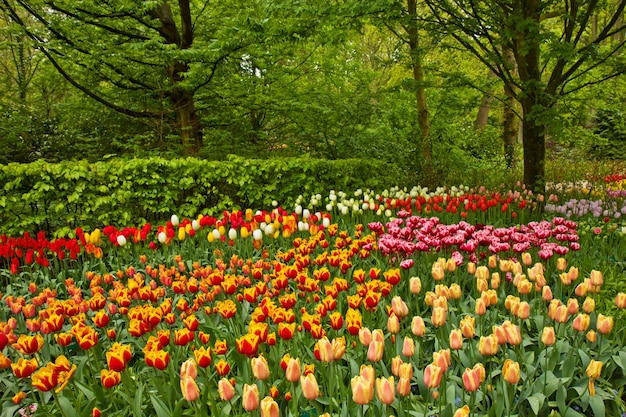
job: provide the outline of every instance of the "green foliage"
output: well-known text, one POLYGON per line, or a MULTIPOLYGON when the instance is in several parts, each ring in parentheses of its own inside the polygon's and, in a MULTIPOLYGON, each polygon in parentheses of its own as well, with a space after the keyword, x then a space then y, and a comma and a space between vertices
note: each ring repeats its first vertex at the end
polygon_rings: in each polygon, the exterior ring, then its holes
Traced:
POLYGON ((55 164, 39 161, 29 164, 9 164, 0 168, 0 183, 4 184, 0 202, 0 232, 12 235, 42 230, 59 235, 66 235, 79 226, 87 229, 110 224, 126 226, 166 219, 173 213, 189 218, 201 213, 214 215, 224 210, 270 207, 274 200, 286 206, 293 205, 298 195, 308 196, 333 190, 366 188, 381 189, 399 183, 399 175, 392 165, 370 160, 352 159, 331 161, 299 158, 281 158, 258 160, 229 156, 225 161, 207 161, 193 158, 181 159, 152 158, 148 159, 116 159, 91 163, 85 160, 55 164))
POLYGON ((603 142, 595 144, 590 147, 591 154, 595 157, 609 159, 624 159, 626 156, 626 115, 623 111, 615 109, 599 109, 596 114, 593 121, 594 127, 594 132, 603 142))

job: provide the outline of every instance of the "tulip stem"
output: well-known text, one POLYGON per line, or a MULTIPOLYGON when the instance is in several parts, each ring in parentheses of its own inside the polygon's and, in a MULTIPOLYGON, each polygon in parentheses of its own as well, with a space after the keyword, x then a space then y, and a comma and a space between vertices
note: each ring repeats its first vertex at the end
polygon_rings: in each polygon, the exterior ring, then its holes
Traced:
POLYGON ((430 388, 427 387, 426 396, 426 400, 424 406, 424 417, 427 417, 428 415, 429 404, 430 394, 430 388))

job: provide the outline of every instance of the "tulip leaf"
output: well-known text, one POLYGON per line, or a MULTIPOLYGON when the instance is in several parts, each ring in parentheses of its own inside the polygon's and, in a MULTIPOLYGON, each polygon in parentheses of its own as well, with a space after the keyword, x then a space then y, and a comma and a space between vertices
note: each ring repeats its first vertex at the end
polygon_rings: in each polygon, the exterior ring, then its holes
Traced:
POLYGON ((72 416, 78 415, 78 413, 74 408, 68 398, 62 395, 57 396, 59 406, 61 409, 64 415, 72 416))
POLYGON ((619 352, 619 356, 621 360, 621 364, 620 366, 624 375, 626 376, 626 352, 622 350, 622 351, 619 352))
POLYGON ((545 395, 541 393, 536 393, 531 396, 527 398, 528 401, 535 415, 539 415, 539 412, 543 406, 544 403, 546 399, 545 395))
POLYGON ((594 417, 605 417, 605 407, 604 402, 600 396, 598 395, 594 395, 596 396, 591 396, 589 399, 589 404, 593 412, 594 417))
POLYGON ((143 392, 144 388, 143 384, 139 384, 134 399, 132 403, 132 407, 133 413, 135 417, 140 417, 144 415, 142 410, 143 392))
POLYGON ((567 408, 566 402, 567 396, 567 391, 564 385, 559 385, 557 389, 556 396, 557 405, 559 410, 560 414, 564 414, 567 408))
POLYGON ((151 394, 150 399, 153 405, 157 415, 157 417, 168 417, 173 415, 172 413, 161 399, 151 394))

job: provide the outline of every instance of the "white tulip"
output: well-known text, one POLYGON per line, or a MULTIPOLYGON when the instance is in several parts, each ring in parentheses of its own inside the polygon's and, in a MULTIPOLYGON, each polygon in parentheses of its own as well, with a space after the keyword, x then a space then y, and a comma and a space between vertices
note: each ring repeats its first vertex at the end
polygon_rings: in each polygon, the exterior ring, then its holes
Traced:
POLYGON ((125 237, 122 235, 118 235, 117 238, 117 242, 119 246, 125 246, 127 242, 125 237))
POLYGON ((175 227, 179 225, 179 219, 177 215, 175 214, 174 213, 171 217, 171 224, 175 227))

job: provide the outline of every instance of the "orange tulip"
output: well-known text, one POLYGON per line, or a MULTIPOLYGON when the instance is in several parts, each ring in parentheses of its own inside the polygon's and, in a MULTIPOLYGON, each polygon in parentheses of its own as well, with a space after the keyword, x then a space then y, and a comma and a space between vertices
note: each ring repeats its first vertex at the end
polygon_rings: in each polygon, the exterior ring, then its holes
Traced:
POLYGON ((291 382, 296 382, 299 380, 301 375, 300 360, 299 358, 289 358, 285 372, 286 379, 291 382))
POLYGON ((343 336, 333 339, 333 340, 331 344, 332 346, 334 356, 334 360, 338 360, 342 359, 346 351, 346 341, 344 336, 343 336))
POLYGON ((198 386, 193 378, 189 375, 184 375, 180 382, 180 386, 182 394, 184 399, 188 401, 194 401, 198 399, 200 394, 198 386))
POLYGON ((421 292, 422 286, 421 281, 419 277, 411 277, 409 281, 409 288, 411 293, 414 294, 418 294, 421 292))
POLYGON ((178 346, 184 346, 191 342, 194 338, 195 336, 194 332, 186 328, 181 328, 183 329, 178 329, 174 330, 174 344, 178 346))
POLYGON ((452 417, 469 417, 470 415, 470 410, 468 405, 464 405, 463 407, 456 410, 454 416, 452 417))
POLYGON ((392 309, 395 315, 400 319, 401 319, 407 316, 409 312, 407 304, 404 302, 400 296, 395 296, 392 298, 391 305, 392 309))
POLYGON ((120 383, 121 378, 121 374, 119 372, 110 370, 103 369, 101 372, 101 382, 104 387, 108 389, 120 383))
POLYGON ((230 371, 230 364, 221 358, 215 365, 215 368, 219 376, 227 376, 230 371))
POLYGON ((372 361, 373 362, 377 362, 381 360, 384 352, 384 342, 378 341, 379 340, 375 340, 370 343, 370 344, 368 348, 367 356, 368 360, 372 361))
POLYGON ((626 293, 622 292, 619 292, 616 296, 615 301, 615 305, 619 308, 623 309, 626 308, 626 293))
POLYGON ((250 384, 244 384, 242 398, 242 404, 243 408, 247 411, 253 411, 257 409, 259 405, 260 397, 257 384, 248 385, 250 384))
POLYGON ((358 334, 360 343, 365 346, 369 346, 372 340, 372 332, 366 327, 362 327, 361 329, 360 327, 358 334))
POLYGON ((22 391, 19 391, 18 393, 13 396, 11 400, 14 404, 19 405, 28 395, 28 394, 22 391))
POLYGON ((233 398, 235 394, 235 390, 233 385, 227 378, 221 378, 218 383, 218 392, 221 400, 225 401, 229 401, 233 398))
POLYGON ((583 305, 583 311, 588 314, 591 314, 595 309, 595 301, 593 298, 587 297, 584 302, 583 305))
POLYGON ((306 399, 310 400, 314 400, 320 396, 320 392, 317 381, 313 373, 308 374, 300 377, 300 383, 303 395, 306 399))
POLYGON ((594 360, 592 359, 586 369, 586 375, 587 377, 592 379, 596 379, 600 377, 603 364, 603 362, 594 360))
POLYGON ((474 369, 466 368, 466 369, 462 376, 463 383, 466 390, 470 392, 474 392, 477 391, 481 384, 480 371, 474 369))
POLYGON ((550 326, 543 328, 541 340, 544 345, 548 346, 552 346, 555 342, 556 341, 556 337, 554 327, 550 326))
POLYGON ((285 340, 288 340, 292 338, 295 333, 296 327, 296 322, 292 323, 280 322, 278 325, 277 333, 278 331, 278 336, 285 340))
POLYGON ((518 362, 515 362, 507 358, 504 363, 502 371, 503 379, 507 382, 511 384, 517 384, 520 379, 520 366, 518 362))
POLYGON ((197 365, 194 359, 187 359, 186 361, 182 363, 180 370, 180 378, 184 380, 184 377, 188 376, 195 380, 196 379, 198 374, 197 371, 197 365))
POLYGON ((431 389, 437 388, 441 381, 443 373, 442 368, 438 366, 431 362, 426 368, 424 372, 424 382, 427 387, 431 389))
POLYGON ((398 376, 399 374, 400 366, 404 363, 399 355, 396 356, 391 359, 391 371, 394 376, 398 376))
POLYGON ((463 318, 460 323, 460 328, 464 337, 470 339, 474 337, 475 337, 475 318, 472 316, 467 315, 463 318))
POLYGON ((450 349, 443 349, 433 353, 433 363, 441 368, 444 373, 450 366, 451 362, 450 349))
POLYGON ((447 317, 447 310, 441 307, 434 307, 432 312, 431 321, 434 326, 439 327, 445 325, 447 317))
POLYGON ((481 336, 479 342, 478 349, 482 356, 492 356, 498 353, 498 341, 497 336, 493 334, 488 336, 481 336))
POLYGON ((164 370, 168 366, 170 359, 169 352, 161 350, 154 350, 150 351, 145 351, 145 360, 146 364, 160 370, 164 370))
POLYGON ((596 330, 600 333, 604 335, 609 333, 613 330, 614 322, 613 317, 607 316, 602 315, 604 314, 599 314, 597 318, 596 325, 596 330))
POLYGON ((405 397, 409 395, 411 392, 411 382, 410 378, 405 378, 401 377, 398 382, 397 387, 397 391, 398 395, 405 397))
POLYGON ((504 330, 506 338, 507 343, 514 346, 520 344, 522 340, 521 339, 521 332, 518 326, 514 324, 507 320, 502 325, 504 330))
POLYGON ((266 396, 261 402, 260 407, 261 413, 261 417, 279 417, 280 413, 279 407, 277 402, 270 396, 266 396))
POLYGON ((402 352, 405 357, 409 357, 409 358, 413 356, 415 351, 415 344, 414 340, 410 337, 409 336, 405 336, 403 343, 403 347, 402 352))
POLYGON ((9 368, 11 365, 11 360, 0 351, 0 370, 9 368))
POLYGON ((106 358, 109 369, 114 370, 120 372, 124 370, 127 364, 132 358, 132 353, 130 345, 125 345, 116 342, 106 353, 106 358))
POLYGON ((73 329, 74 335, 78 344, 83 350, 87 350, 91 348, 97 344, 98 340, 98 334, 95 329, 88 326, 83 325, 81 326, 75 326, 73 329))
POLYGON ((351 379, 352 396, 353 400, 356 404, 363 405, 368 404, 372 400, 374 393, 373 387, 371 383, 367 379, 360 375, 357 375, 351 379))
POLYGON ((574 330, 581 332, 585 332, 588 328, 590 323, 590 319, 589 315, 583 313, 579 313, 574 319, 572 323, 572 326, 574 330))
POLYGON ((412 332, 415 336, 420 337, 425 335, 426 331, 425 323, 421 316, 414 316, 412 320, 412 332))
POLYGON ((269 377, 270 373, 269 366, 267 361, 264 356, 259 356, 251 359, 251 365, 253 374, 255 378, 261 380, 265 380, 269 377))
POLYGON ((453 350, 457 350, 462 349, 463 345, 463 335, 461 330, 460 329, 456 329, 451 331, 449 338, 450 346, 453 350))
POLYGON ((399 317, 397 316, 392 312, 393 313, 389 315, 387 322, 387 329, 391 334, 395 334, 399 332, 400 330, 399 317))
POLYGON ((589 330, 586 335, 586 338, 588 342, 593 343, 597 340, 597 336, 596 332, 592 329, 593 330, 589 330))
POLYGON ((314 351, 318 353, 320 361, 328 363, 334 361, 334 354, 331 343, 328 338, 324 336, 316 342, 314 347, 314 351))
POLYGON ((394 379, 392 375, 387 378, 381 377, 376 379, 375 385, 377 398, 384 404, 389 405, 394 401, 395 397, 395 388, 394 379))

